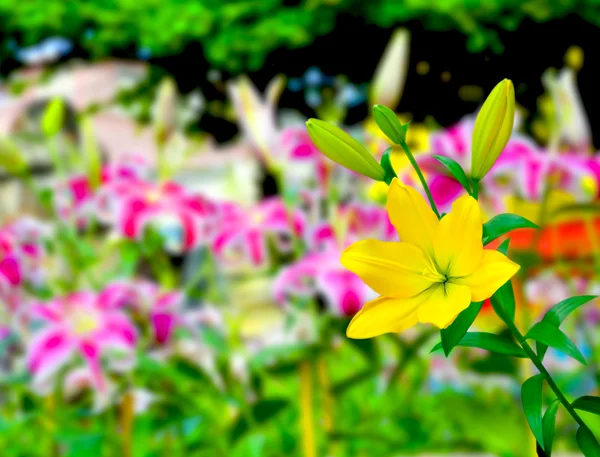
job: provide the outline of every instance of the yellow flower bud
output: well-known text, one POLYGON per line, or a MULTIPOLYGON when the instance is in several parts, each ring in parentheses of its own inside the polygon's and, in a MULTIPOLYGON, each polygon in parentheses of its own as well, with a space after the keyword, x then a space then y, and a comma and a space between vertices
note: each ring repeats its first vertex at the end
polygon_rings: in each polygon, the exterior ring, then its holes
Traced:
POLYGON ((0 137, 0 168, 4 168, 9 173, 15 175, 19 175, 26 171, 27 165, 25 158, 17 146, 11 141, 6 138, 0 137))
POLYGON ((357 141, 341 129, 327 122, 317 119, 309 119, 306 123, 307 130, 312 140, 318 149, 326 156, 332 160, 349 169, 378 181, 384 181, 385 173, 381 165, 377 162, 370 152, 357 141))
POLYGON ((472 139, 472 151, 471 174, 473 179, 480 180, 487 174, 496 161, 506 145, 511 135, 514 121, 515 101, 514 87, 511 80, 503 79, 492 91, 484 103, 476 119, 472 139))

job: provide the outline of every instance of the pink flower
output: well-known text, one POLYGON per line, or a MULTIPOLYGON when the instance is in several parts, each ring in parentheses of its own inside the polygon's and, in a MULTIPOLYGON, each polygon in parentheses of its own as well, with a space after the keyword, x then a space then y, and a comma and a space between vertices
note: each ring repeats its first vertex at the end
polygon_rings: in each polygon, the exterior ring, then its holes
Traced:
POLYGON ((117 189, 119 183, 133 180, 137 178, 139 173, 136 167, 123 165, 113 166, 106 165, 102 168, 100 188, 96 191, 93 190, 87 175, 83 174, 76 174, 70 177, 66 181, 60 182, 55 190, 54 199, 54 204, 58 215, 65 219, 73 219, 78 227, 82 228, 88 225, 90 218, 97 217, 103 221, 110 216, 109 212, 111 207, 106 204, 110 202, 109 198, 114 198, 113 189, 117 189))
POLYGON ((281 270, 274 283, 273 292, 275 300, 282 305, 289 305, 297 301, 313 300, 317 302, 322 301, 329 310, 335 315, 350 316, 358 312, 364 303, 375 296, 374 292, 370 289, 355 275, 343 267, 339 260, 341 253, 338 249, 323 253, 311 254, 281 270))
POLYGON ((230 267, 250 266, 257 267, 265 266, 269 261, 267 249, 267 237, 273 237, 278 250, 283 253, 289 253, 292 249, 293 239, 301 235, 304 231, 305 221, 302 213, 295 210, 289 211, 280 198, 270 198, 248 211, 233 203, 225 203, 220 205, 220 218, 219 231, 213 241, 212 246, 213 252, 220 261, 230 267))
POLYGON ((356 202, 352 202, 340 207, 338 219, 348 225, 342 231, 345 238, 340 241, 332 223, 326 222, 321 222, 305 230, 305 239, 310 252, 324 252, 338 248, 366 238, 374 238, 389 241, 397 240, 397 235, 384 207, 376 205, 356 202))
POLYGON ((214 204, 201 196, 189 193, 185 188, 173 182, 158 184, 140 180, 133 180, 119 185, 118 222, 117 226, 120 233, 126 237, 138 239, 142 238, 146 227, 152 226, 163 235, 167 250, 177 253, 191 250, 212 240, 216 227, 216 208, 214 204))
POLYGON ((124 298, 131 307, 141 314, 148 317, 151 324, 155 343, 164 344, 170 341, 174 329, 183 324, 182 309, 184 302, 184 295, 179 291, 167 291, 163 290, 155 283, 148 281, 136 281, 120 283, 114 285, 115 289, 120 289, 115 293, 122 293, 124 298))
POLYGON ((108 289, 99 293, 84 291, 78 292, 36 305, 32 311, 32 317, 41 319, 45 324, 34 335, 27 348, 26 360, 28 369, 34 375, 34 383, 39 383, 52 377, 77 355, 82 357, 91 371, 95 387, 100 390, 104 390, 106 383, 102 368, 101 358, 104 352, 113 349, 125 352, 133 352, 137 339, 137 331, 122 309, 122 301, 116 298, 113 290, 108 289))
MULTIPOLYGON (((280 137, 282 150, 285 152, 285 162, 291 162, 296 164, 305 163, 310 165, 311 178, 315 178, 320 188, 325 188, 331 169, 331 165, 324 156, 313 143, 304 125, 297 127, 290 127, 283 130, 280 137)), ((288 167, 296 168, 293 164, 288 167)))

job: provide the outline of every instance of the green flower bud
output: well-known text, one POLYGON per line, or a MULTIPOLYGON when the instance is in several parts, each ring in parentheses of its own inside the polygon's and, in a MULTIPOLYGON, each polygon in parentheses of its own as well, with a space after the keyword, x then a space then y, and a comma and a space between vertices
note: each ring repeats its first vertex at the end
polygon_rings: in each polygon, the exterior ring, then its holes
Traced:
POLYGON ((154 131, 157 144, 164 144, 175 128, 176 120, 176 107, 178 94, 175 82, 170 78, 166 78, 159 84, 154 116, 154 131))
POLYGON ((4 168, 9 173, 15 175, 20 175, 27 170, 27 163, 23 155, 17 146, 11 141, 9 139, 0 137, 0 168, 4 168))
POLYGON ((341 129, 331 124, 321 120, 315 119, 309 119, 306 123, 308 133, 316 146, 323 154, 332 160, 349 169, 378 181, 383 181, 385 177, 385 171, 368 150, 357 141, 341 129))
POLYGON ((511 80, 503 79, 492 91, 484 103, 476 119, 472 137, 472 151, 471 174, 473 179, 480 180, 487 174, 496 161, 506 145, 511 135, 514 121, 515 101, 514 87, 511 80))
POLYGON ((382 132, 395 144, 401 144, 405 142, 409 123, 402 125, 396 114, 390 109, 382 105, 374 105, 373 110, 374 120, 382 132))
POLYGON ((65 111, 65 107, 63 101, 59 98, 55 98, 50 101, 45 110, 42 119, 42 125, 41 125, 43 134, 47 137, 53 137, 60 131, 63 126, 65 111))

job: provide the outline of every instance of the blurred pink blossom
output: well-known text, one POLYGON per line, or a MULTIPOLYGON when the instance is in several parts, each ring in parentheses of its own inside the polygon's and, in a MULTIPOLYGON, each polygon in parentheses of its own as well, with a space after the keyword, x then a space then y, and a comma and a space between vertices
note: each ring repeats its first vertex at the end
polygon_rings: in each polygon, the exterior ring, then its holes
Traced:
POLYGON ((95 388, 102 390, 106 388, 106 381, 103 372, 101 358, 104 352, 113 349, 126 353, 133 352, 137 339, 137 330, 122 309, 122 302, 110 287, 99 293, 87 291, 77 292, 35 305, 32 310, 32 317, 39 319, 44 323, 28 343, 26 356, 27 366, 34 377, 34 384, 42 383, 54 375, 77 355, 82 357, 91 371, 95 388))

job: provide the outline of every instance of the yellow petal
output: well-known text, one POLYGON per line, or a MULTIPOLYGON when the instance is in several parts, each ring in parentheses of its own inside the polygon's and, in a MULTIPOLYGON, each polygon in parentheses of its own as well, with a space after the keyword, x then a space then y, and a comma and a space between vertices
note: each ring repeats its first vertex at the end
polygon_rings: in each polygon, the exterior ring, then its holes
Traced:
POLYGON ((422 298, 422 303, 418 309, 418 321, 422 323, 430 323, 440 328, 445 328, 452 323, 459 313, 468 307, 471 302, 471 292, 468 287, 447 282, 448 283, 436 285, 421 294, 422 298))
POLYGON ((423 197, 414 189, 408 186, 401 184, 397 178, 394 178, 388 189, 387 211, 391 222, 396 229, 402 241, 418 246, 426 255, 433 256, 433 242, 437 226, 439 222, 432 210, 423 197))
POLYGON ((434 244, 435 252, 435 261, 440 272, 449 278, 465 276, 473 272, 480 263, 483 251, 482 238, 482 225, 480 208, 476 200, 469 196, 462 196, 452 204, 452 211, 439 222, 434 244))
POLYGON ((490 297, 519 270, 520 266, 509 259, 503 254, 497 251, 484 249, 482 259, 480 265, 473 273, 465 277, 451 279, 452 283, 466 286, 471 289, 471 300, 475 302, 482 301, 490 297))
POLYGON ((366 303, 362 309, 354 316, 347 329, 347 337, 355 339, 362 339, 369 338, 387 333, 400 332, 416 324, 417 322, 417 309, 419 305, 421 295, 415 297, 402 299, 398 298, 379 297, 378 299, 366 303))
POLYGON ((428 288, 435 282, 443 281, 443 277, 435 276, 435 271, 431 262, 420 249, 413 245, 403 242, 385 242, 369 239, 352 244, 342 254, 341 261, 344 266, 356 274, 370 287, 381 295, 392 297, 410 297, 418 294, 428 288))

